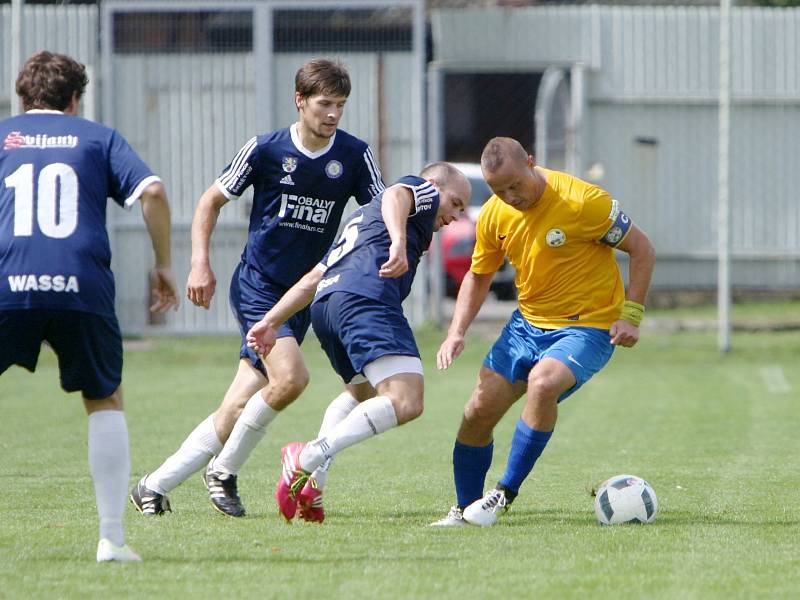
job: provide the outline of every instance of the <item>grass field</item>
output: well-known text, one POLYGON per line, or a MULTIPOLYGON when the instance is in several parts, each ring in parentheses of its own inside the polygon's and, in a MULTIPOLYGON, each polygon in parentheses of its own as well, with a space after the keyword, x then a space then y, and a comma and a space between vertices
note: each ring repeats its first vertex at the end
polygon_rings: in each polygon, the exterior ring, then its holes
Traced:
MULTIPOLYGON (((146 520, 129 507, 126 520, 129 543, 146 558, 144 564, 95 564, 96 514, 86 459, 86 421, 78 395, 64 395, 58 387, 54 356, 45 351, 35 376, 14 367, 0 379, 2 489, 0 519, 0 598, 460 598, 797 598, 800 587, 800 332, 736 333, 734 353, 719 356, 714 333, 649 333, 635 350, 619 350, 609 366, 586 387, 562 405, 557 432, 509 513, 494 528, 427 529, 426 524, 442 516, 453 502, 451 456, 454 432, 490 338, 472 337, 466 352, 447 373, 436 372, 432 365, 441 334, 427 330, 418 336, 427 370, 426 411, 421 420, 345 451, 336 460, 326 493, 328 520, 321 526, 301 522, 288 526, 278 517, 271 491, 279 471, 279 448, 288 441, 312 439, 325 406, 340 387, 313 337, 304 345, 313 381, 299 401, 275 422, 239 479, 248 518, 228 519, 212 510, 198 473, 171 494, 174 514, 146 520), (596 524, 589 487, 623 471, 647 478, 659 495, 660 513, 654 525, 607 528, 596 524)), ((196 423, 215 408, 235 370, 236 337, 140 340, 127 346, 124 383, 132 450, 133 481, 173 452, 196 423)), ((518 410, 516 406, 496 431, 496 454, 487 484, 501 475, 518 410)))

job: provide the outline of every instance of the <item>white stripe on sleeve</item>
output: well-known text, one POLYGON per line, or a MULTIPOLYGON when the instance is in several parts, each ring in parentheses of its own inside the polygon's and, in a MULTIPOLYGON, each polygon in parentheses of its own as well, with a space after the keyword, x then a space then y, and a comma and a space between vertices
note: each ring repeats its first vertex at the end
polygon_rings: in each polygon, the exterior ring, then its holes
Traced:
POLYGON ((376 196, 380 192, 384 191, 385 187, 382 181, 380 170, 369 147, 368 146, 363 156, 372 180, 372 184, 369 187, 370 192, 372 197, 376 196))
POLYGON ((131 195, 123 202, 123 207, 130 210, 132 206, 140 197, 145 188, 151 184, 163 181, 158 176, 152 175, 143 179, 136 187, 131 195))
POLYGON ((246 167, 248 159, 256 146, 257 138, 254 136, 243 146, 234 158, 229 167, 217 180, 221 185, 229 190, 239 178, 246 167))

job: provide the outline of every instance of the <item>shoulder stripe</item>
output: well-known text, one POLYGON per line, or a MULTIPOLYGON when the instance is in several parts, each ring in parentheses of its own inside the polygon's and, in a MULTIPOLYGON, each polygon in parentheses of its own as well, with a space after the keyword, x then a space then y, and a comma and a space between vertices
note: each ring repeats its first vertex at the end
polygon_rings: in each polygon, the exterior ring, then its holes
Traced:
POLYGON ((385 187, 383 183, 380 170, 369 147, 369 145, 363 155, 366 164, 372 179, 372 183, 369 187, 372 197, 374 197, 383 191, 384 191, 385 187))
POLYGON ((438 191, 432 183, 428 181, 425 181, 417 185, 407 187, 411 189, 414 196, 414 213, 410 216, 416 216, 420 211, 422 206, 429 206, 432 202, 433 198, 437 196, 438 191))
POLYGON ((434 186, 430 182, 426 182, 415 187, 414 190, 414 194, 418 201, 424 199, 433 198, 438 192, 434 186))
POLYGON ((235 182, 247 163, 247 160, 256 146, 257 139, 254 135, 239 151, 232 161, 229 167, 218 179, 223 186, 228 187, 235 182))

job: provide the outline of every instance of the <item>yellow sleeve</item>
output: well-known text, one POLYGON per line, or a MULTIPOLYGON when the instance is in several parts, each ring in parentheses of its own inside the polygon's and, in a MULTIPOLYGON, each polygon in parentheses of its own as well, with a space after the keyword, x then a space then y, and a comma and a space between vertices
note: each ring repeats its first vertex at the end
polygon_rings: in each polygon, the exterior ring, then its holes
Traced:
POLYGON ((612 216, 612 212, 616 204, 607 192, 600 188, 589 184, 585 192, 582 214, 582 226, 584 234, 588 239, 597 240, 601 240, 613 223, 612 216))
POLYGON ((488 274, 496 272, 503 263, 504 257, 504 253, 498 242, 496 231, 493 231, 490 225, 491 220, 490 213, 494 212, 488 202, 484 206, 479 215, 476 227, 476 242, 472 257, 470 270, 477 274, 488 274))

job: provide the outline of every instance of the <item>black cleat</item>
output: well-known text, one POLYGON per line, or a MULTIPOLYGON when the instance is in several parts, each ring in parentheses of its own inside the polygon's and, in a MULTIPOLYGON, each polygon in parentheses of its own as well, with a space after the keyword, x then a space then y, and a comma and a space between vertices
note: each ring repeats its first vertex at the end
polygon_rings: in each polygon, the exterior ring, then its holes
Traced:
POLYGON ((235 517, 241 517, 245 516, 245 509, 238 494, 237 487, 237 475, 219 471, 212 470, 210 462, 202 477, 204 483, 209 493, 212 504, 218 511, 228 516, 235 517))
POLYGON ((141 479, 131 491, 130 496, 131 501, 139 512, 146 516, 162 515, 167 511, 171 512, 171 507, 168 497, 146 487, 145 482, 147 475, 144 475, 141 479))

